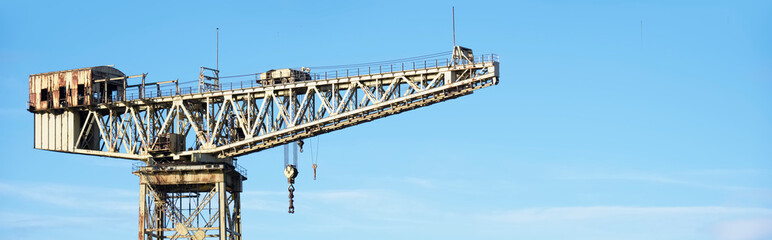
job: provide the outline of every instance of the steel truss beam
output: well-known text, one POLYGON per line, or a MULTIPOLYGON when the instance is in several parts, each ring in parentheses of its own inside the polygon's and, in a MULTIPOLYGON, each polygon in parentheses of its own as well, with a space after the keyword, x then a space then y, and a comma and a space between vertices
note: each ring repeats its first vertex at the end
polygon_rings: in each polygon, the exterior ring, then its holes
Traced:
POLYGON ((217 158, 233 157, 263 150, 300 139, 313 136, 469 94, 478 89, 498 84, 498 61, 489 61, 459 65, 391 72, 323 80, 298 82, 290 84, 266 86, 188 94, 103 104, 75 110, 86 113, 84 125, 75 142, 75 153, 143 160, 162 157, 187 158, 194 154, 209 154, 217 158), (180 134, 186 138, 185 148, 178 152, 150 155, 151 150, 158 137, 168 133, 180 134), (90 135, 99 136, 98 147, 87 147, 90 135), (98 134, 89 134, 94 130, 98 134))

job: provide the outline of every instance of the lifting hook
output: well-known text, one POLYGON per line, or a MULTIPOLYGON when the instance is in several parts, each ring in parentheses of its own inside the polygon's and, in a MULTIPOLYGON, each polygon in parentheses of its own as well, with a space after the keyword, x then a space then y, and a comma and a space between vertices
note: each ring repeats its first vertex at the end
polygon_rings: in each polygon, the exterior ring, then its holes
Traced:
POLYGON ((285 168, 284 173, 287 178, 289 185, 288 189, 289 193, 288 198, 289 196, 289 206, 288 213, 293 214, 294 214, 294 190, 295 190, 294 186, 295 178, 297 177, 298 173, 297 169, 294 165, 288 164, 287 164, 285 168))

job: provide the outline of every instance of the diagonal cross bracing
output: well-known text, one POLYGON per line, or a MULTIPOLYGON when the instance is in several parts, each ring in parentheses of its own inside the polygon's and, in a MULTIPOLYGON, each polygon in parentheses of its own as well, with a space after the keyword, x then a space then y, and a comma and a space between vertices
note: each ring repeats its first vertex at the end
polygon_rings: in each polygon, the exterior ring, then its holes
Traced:
POLYGON ((498 84, 498 61, 489 61, 468 64, 373 74, 312 81, 304 81, 287 84, 188 94, 102 104, 85 108, 75 108, 76 111, 85 112, 86 122, 77 139, 73 152, 78 153, 140 160, 160 156, 150 155, 149 151, 157 137, 169 133, 180 134, 186 138, 185 148, 175 153, 165 153, 161 157, 175 155, 184 157, 196 153, 211 154, 221 158, 238 156, 266 149, 300 139, 359 124, 383 117, 469 94, 478 89, 498 84), (80 148, 91 130, 105 145, 97 149, 80 148))

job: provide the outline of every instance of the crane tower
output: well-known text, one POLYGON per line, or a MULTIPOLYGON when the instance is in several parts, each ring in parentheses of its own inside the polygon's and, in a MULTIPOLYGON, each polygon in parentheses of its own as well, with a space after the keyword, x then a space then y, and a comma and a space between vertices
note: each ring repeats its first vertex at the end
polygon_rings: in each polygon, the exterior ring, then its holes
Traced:
POLYGON ((455 46, 452 52, 396 60, 344 66, 321 67, 325 71, 312 71, 308 68, 271 70, 253 74, 221 77, 218 69, 202 67, 195 87, 179 81, 146 82, 147 74, 127 75, 112 66, 100 66, 30 75, 28 111, 34 114, 34 148, 53 151, 142 161, 145 165, 135 167, 132 172, 139 177, 139 239, 241 239, 240 193, 248 172, 236 163, 236 157, 289 143, 470 94, 478 89, 499 84, 499 56, 494 54, 474 55, 471 49, 455 46))

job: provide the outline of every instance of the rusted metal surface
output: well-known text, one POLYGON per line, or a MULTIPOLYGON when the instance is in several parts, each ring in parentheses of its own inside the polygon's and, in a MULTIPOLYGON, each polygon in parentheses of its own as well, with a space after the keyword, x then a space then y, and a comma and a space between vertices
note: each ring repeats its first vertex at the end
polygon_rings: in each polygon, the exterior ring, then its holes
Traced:
POLYGON ((107 83, 103 82, 98 82, 95 80, 119 77, 126 77, 123 73, 117 69, 107 66, 99 66, 76 69, 29 75, 29 98, 28 109, 31 111, 41 111, 65 108, 75 106, 89 105, 98 102, 104 102, 104 99, 114 98, 113 91, 118 95, 122 94, 122 89, 123 83, 115 80, 107 83))
POLYGON ((240 196, 242 181, 246 179, 229 164, 212 164, 178 165, 159 165, 140 167, 134 172, 140 179, 139 239, 144 240, 169 239, 218 239, 241 240, 240 196))
POLYGON ((140 167, 134 174, 140 176, 140 184, 163 185, 183 185, 210 184, 214 182, 225 182, 227 188, 236 191, 242 191, 241 181, 248 179, 234 168, 236 167, 226 164, 199 164, 197 165, 167 165, 140 167))
MULTIPOLYGON (((146 213, 147 211, 146 199, 147 195, 147 185, 145 184, 140 184, 139 209, 139 229, 144 229, 147 222, 147 217, 146 213)), ((144 231, 139 231, 138 235, 138 239, 141 240, 145 240, 145 236, 144 231)))
POLYGON ((151 154, 166 153, 174 153, 185 150, 185 140, 184 135, 180 134, 170 133, 165 133, 167 134, 162 134, 157 137, 152 147, 149 151, 151 154))
POLYGON ((146 183, 158 185, 165 185, 188 184, 198 184, 207 183, 215 181, 223 181, 224 179, 222 173, 199 173, 195 174, 187 173, 189 174, 179 173, 173 173, 169 174, 159 174, 148 176, 144 179, 140 180, 146 183))

